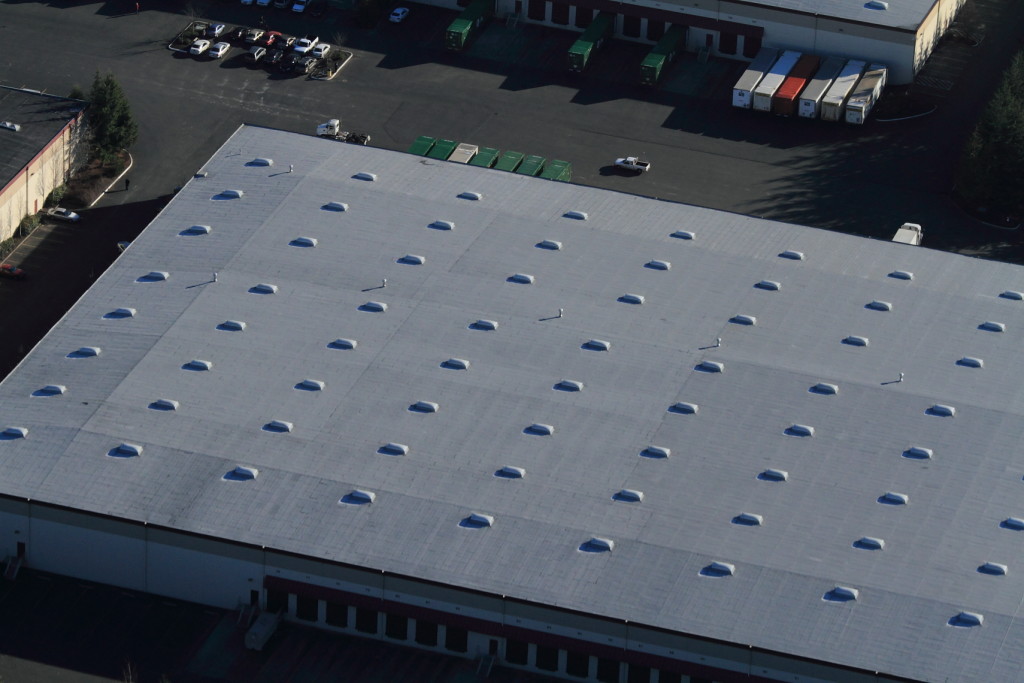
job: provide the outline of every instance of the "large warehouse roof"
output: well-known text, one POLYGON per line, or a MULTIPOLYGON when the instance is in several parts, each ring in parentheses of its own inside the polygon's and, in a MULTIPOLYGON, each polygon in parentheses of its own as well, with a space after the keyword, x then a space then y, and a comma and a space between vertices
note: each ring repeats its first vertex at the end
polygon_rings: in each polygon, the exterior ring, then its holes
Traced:
POLYGON ((884 27, 916 31, 939 0, 884 0, 872 2, 871 0, 739 0, 738 4, 744 6, 767 7, 802 13, 808 15, 826 17, 884 27))
POLYGON ((222 148, 0 387, 0 489, 2 493, 422 578, 875 671, 931 680, 1013 680, 1024 662, 1022 494, 1024 271, 1020 267, 259 128, 242 127, 222 148))
POLYGON ((37 91, 0 86, 0 120, 4 125, 0 126, 0 190, 8 185, 72 119, 76 117, 85 105, 83 101, 44 94, 37 91))

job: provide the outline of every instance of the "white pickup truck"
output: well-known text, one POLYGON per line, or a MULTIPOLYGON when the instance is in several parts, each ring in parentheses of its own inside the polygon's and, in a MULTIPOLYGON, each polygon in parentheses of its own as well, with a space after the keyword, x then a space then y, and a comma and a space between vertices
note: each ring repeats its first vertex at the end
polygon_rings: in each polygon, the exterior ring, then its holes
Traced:
POLYGON ((638 157, 634 156, 628 156, 630 157, 619 158, 615 160, 615 166, 623 169, 641 173, 649 171, 651 166, 651 162, 642 160, 638 157))

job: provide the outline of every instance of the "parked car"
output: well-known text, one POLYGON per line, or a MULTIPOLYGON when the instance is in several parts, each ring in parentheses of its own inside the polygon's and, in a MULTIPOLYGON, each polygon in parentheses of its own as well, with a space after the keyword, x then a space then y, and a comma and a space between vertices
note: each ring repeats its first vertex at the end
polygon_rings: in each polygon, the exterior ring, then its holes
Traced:
POLYGON ((312 56, 308 56, 301 59, 299 63, 299 69, 302 73, 307 74, 311 73, 315 68, 319 60, 312 56))
POLYGON ((256 5, 259 7, 268 7, 270 4, 271 0, 256 0, 256 5))
POLYGON ((277 31, 268 31, 257 40, 255 44, 264 47, 269 48, 275 45, 276 41, 281 37, 281 33, 277 31))
POLYGON ((292 47, 296 41, 296 37, 282 35, 278 37, 275 46, 276 47, 287 50, 292 47))
POLYGON ((326 13, 327 5, 324 0, 311 0, 308 4, 309 14, 315 18, 320 18, 326 13))
POLYGON ((241 4, 244 5, 251 5, 253 4, 253 0, 241 0, 241 4))
POLYGON ((243 43, 245 40, 248 28, 243 26, 234 27, 230 32, 227 33, 226 38, 229 42, 236 44, 243 43))
POLYGON ((283 9, 287 7, 290 1, 291 0, 274 0, 273 4, 275 8, 279 9, 283 9))
POLYGON ((252 46, 245 56, 245 58, 250 64, 255 64, 261 61, 265 56, 267 52, 266 48, 258 46, 252 46))
POLYGON ((319 42, 319 37, 308 35, 307 36, 296 41, 293 48, 296 53, 305 54, 314 48, 319 42))
POLYGON ((209 49, 211 42, 206 39, 198 39, 194 41, 189 50, 190 54, 194 56, 199 56, 205 53, 209 49))
POLYGON ((208 27, 206 31, 206 38, 219 38, 227 29, 226 24, 213 24, 208 27))
POLYGON ((295 0, 292 6, 292 11, 296 13, 300 13, 304 12, 308 4, 308 0, 295 0))
POLYGON ((230 44, 226 42, 218 42, 211 47, 208 54, 212 59, 220 59, 226 55, 230 48, 230 44))
POLYGON ((286 54, 286 51, 280 47, 276 47, 269 50, 263 60, 264 64, 268 67, 278 66, 286 54))
POLYGON ((312 56, 319 59, 326 59, 329 55, 332 49, 332 46, 326 43, 319 43, 312 51, 312 56))
POLYGON ((51 218, 62 221, 71 222, 78 222, 82 219, 80 215, 66 208, 60 207, 57 207, 46 210, 46 215, 51 218))
POLYGON ((251 28, 247 30, 245 37, 245 42, 251 45, 255 43, 262 37, 265 32, 264 30, 255 28, 251 28))
POLYGON ((400 7, 393 10, 389 17, 389 21, 392 23, 399 23, 403 22, 409 13, 409 9, 404 7, 400 7))
POLYGON ((301 57, 298 53, 292 52, 288 52, 282 59, 279 64, 280 71, 284 73, 289 73, 293 71, 301 57))
POLYGON ((17 280, 21 280, 25 278, 27 273, 22 269, 6 263, 4 264, 0 264, 0 276, 17 280))

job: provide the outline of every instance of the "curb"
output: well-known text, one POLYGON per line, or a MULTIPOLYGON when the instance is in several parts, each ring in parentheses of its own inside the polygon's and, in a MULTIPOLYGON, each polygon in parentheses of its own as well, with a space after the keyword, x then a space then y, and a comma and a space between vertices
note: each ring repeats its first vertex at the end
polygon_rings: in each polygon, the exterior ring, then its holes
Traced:
POLYGON ((130 171, 133 166, 133 156, 128 151, 129 161, 126 167, 121 174, 116 177, 86 208, 91 208, 102 198, 130 171))
POLYGON ((905 121, 923 117, 931 114, 938 110, 938 105, 933 105, 931 109, 922 113, 904 117, 883 119, 877 117, 874 121, 881 123, 905 121))

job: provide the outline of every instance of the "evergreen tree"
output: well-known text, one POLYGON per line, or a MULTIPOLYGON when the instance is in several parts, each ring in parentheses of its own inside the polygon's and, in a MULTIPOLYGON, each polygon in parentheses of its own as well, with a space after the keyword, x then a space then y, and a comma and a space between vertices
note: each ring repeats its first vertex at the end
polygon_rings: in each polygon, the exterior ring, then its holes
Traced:
POLYGON ((128 101, 119 84, 112 74, 102 75, 97 71, 89 96, 90 103, 89 114, 89 121, 92 133, 93 147, 97 155, 106 163, 114 162, 120 149, 126 149, 136 142, 138 135, 138 126, 133 117, 128 101))

